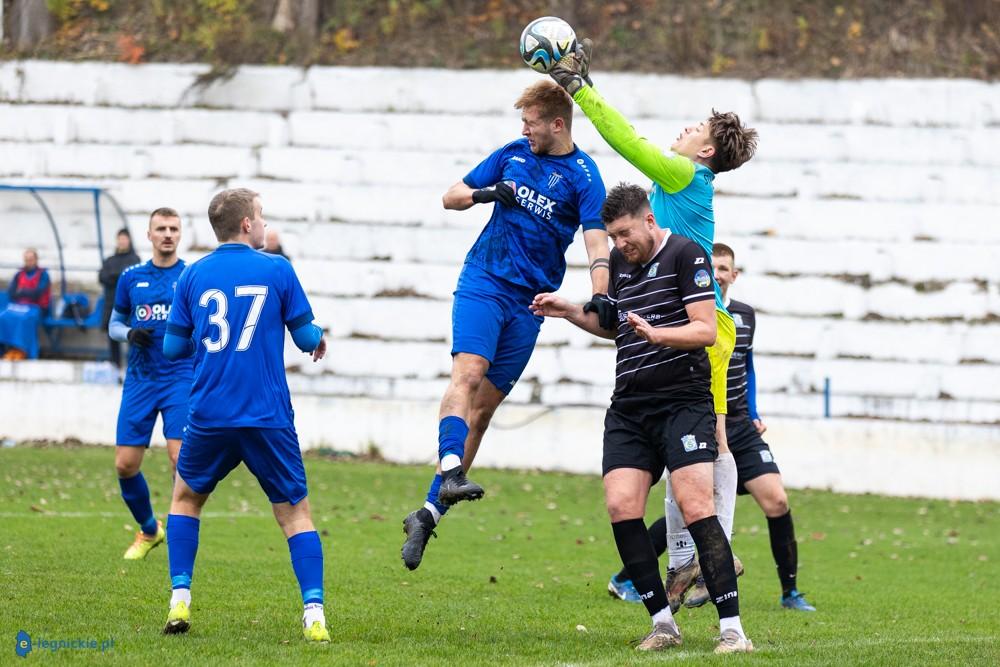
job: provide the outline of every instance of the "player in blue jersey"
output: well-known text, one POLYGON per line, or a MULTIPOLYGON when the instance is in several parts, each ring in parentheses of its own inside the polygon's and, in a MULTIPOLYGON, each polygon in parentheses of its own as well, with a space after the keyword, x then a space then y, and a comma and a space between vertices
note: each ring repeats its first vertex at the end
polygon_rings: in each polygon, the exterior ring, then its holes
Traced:
POLYGON ((117 426, 115 466, 123 499, 140 527, 133 543, 123 555, 126 560, 144 559, 149 551, 164 541, 165 533, 162 524, 154 515, 148 485, 140 469, 145 451, 149 446, 157 414, 161 414, 171 467, 175 466, 187 413, 187 401, 193 375, 191 359, 169 360, 162 354, 162 343, 177 281, 186 264, 177 257, 177 246, 181 237, 181 220, 176 210, 158 207, 150 216, 147 234, 153 248, 153 259, 124 270, 117 284, 113 314, 109 323, 109 335, 113 340, 130 343, 128 363, 122 394, 117 426))
POLYGON ((194 355, 194 376, 167 528, 169 567, 173 589, 165 634, 185 633, 190 626, 191 582, 198 544, 201 509, 218 482, 243 461, 259 482, 273 505, 273 512, 286 538, 304 604, 303 631, 307 641, 329 641, 323 609, 323 555, 320 540, 311 519, 303 462, 293 422, 293 413, 284 367, 285 327, 289 330, 297 347, 317 360, 323 357, 327 346, 304 291, 290 263, 281 256, 262 253, 265 228, 259 196, 248 189, 232 189, 216 194, 209 207, 209 218, 220 244, 216 250, 187 268, 179 279, 163 345, 164 353, 171 360, 194 355))
POLYGON ((536 293, 557 291, 566 271, 565 253, 581 226, 589 260, 593 294, 602 296, 607 292, 609 247, 600 212, 606 192, 595 162, 574 144, 571 133, 573 102, 560 87, 545 79, 527 88, 514 105, 522 112, 522 138, 497 149, 442 196, 446 209, 465 210, 476 204, 493 204, 493 214, 468 254, 455 292, 452 317, 452 376, 439 408, 439 465, 423 507, 409 514, 403 523, 407 538, 401 551, 405 566, 412 570, 419 566, 428 540, 443 514, 456 502, 481 498, 485 491, 466 477, 494 412, 517 382, 531 355, 543 320, 528 309, 536 293))

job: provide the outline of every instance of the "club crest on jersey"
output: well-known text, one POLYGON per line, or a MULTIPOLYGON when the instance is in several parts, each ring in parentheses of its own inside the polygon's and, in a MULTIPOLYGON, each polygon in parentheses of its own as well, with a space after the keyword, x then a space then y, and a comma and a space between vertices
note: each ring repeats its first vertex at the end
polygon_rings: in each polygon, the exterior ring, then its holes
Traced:
POLYGON ((737 327, 741 327, 741 328, 745 326, 743 321, 741 315, 737 313, 731 315, 733 315, 734 322, 737 327))
POLYGON ((550 175, 548 181, 548 189, 553 189, 559 182, 563 177, 560 173, 553 171, 550 175))
POLYGON ((167 320, 169 315, 171 306, 168 304, 156 304, 148 305, 145 304, 141 305, 137 305, 135 309, 135 320, 144 322, 152 320, 163 321, 167 320))
POLYGON ((657 275, 659 262, 654 262, 651 266, 647 274, 647 277, 652 278, 657 275))
POLYGON ((681 436, 681 442, 685 452, 689 453, 694 451, 698 449, 697 441, 695 435, 691 434, 681 436))
POLYGON ((694 277, 694 282, 697 287, 702 288, 708 287, 711 283, 711 278, 706 270, 702 269, 697 272, 694 277))

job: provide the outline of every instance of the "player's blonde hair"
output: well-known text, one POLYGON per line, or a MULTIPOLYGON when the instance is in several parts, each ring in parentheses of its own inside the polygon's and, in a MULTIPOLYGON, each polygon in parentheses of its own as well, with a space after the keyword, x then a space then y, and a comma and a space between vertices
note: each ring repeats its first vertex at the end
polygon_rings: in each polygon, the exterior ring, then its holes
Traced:
POLYGON ((551 122, 557 118, 562 118, 567 129, 571 128, 573 113, 573 100, 559 85, 548 79, 542 79, 525 89, 515 103, 514 107, 519 110, 530 108, 536 108, 545 122, 551 122))
POLYGON ((733 112, 720 113, 713 109, 709 121, 711 138, 716 150, 715 154, 709 161, 708 165, 715 174, 735 169, 752 158, 757 147, 758 137, 757 131, 743 124, 737 114, 733 112))
POLYGON ((237 188, 223 191, 214 196, 209 205, 208 216, 218 241, 223 242, 233 239, 239 235, 241 222, 245 218, 253 219, 255 215, 253 205, 254 199, 260 197, 258 193, 246 188, 237 188))

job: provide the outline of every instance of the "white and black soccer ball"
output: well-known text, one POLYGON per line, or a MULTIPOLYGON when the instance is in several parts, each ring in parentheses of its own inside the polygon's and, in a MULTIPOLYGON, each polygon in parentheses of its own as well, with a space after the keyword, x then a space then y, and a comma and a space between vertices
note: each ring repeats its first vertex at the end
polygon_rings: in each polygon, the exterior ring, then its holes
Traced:
POLYGON ((571 26, 561 18, 550 16, 546 16, 534 20, 525 27, 520 38, 520 53, 523 60, 528 66, 541 73, 549 73, 556 65, 560 59, 576 50, 577 42, 575 32, 571 26))

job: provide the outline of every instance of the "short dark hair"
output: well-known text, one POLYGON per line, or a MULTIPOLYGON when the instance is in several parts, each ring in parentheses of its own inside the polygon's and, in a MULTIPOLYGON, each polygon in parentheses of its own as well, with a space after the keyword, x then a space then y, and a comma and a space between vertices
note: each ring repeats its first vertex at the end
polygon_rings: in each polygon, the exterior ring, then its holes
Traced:
POLYGON ((240 230, 240 224, 244 218, 254 218, 253 202, 260 194, 246 188, 226 189, 215 195, 210 203, 208 211, 209 219, 217 238, 220 242, 229 240, 237 236, 240 230))
POLYGON ((715 173, 726 172, 737 168, 752 158, 757 147, 758 137, 757 131, 743 124, 737 114, 733 112, 719 113, 714 108, 709 119, 710 133, 716 152, 709 161, 708 167, 715 173))
POLYGON ((712 248, 712 255, 721 257, 728 255, 735 264, 735 255, 733 249, 728 245, 721 243, 715 243, 712 248))
MULTIPOLYGON (((150 215, 150 222, 154 217, 175 218, 180 219, 180 215, 175 209, 167 207, 161 207, 154 210, 150 215)), ((123 232, 127 234, 129 233, 127 229, 119 230, 119 234, 123 232)))
POLYGON ((637 185, 621 182, 608 192, 601 210, 601 221, 606 225, 626 215, 637 216, 649 210, 650 206, 646 190, 637 185))

